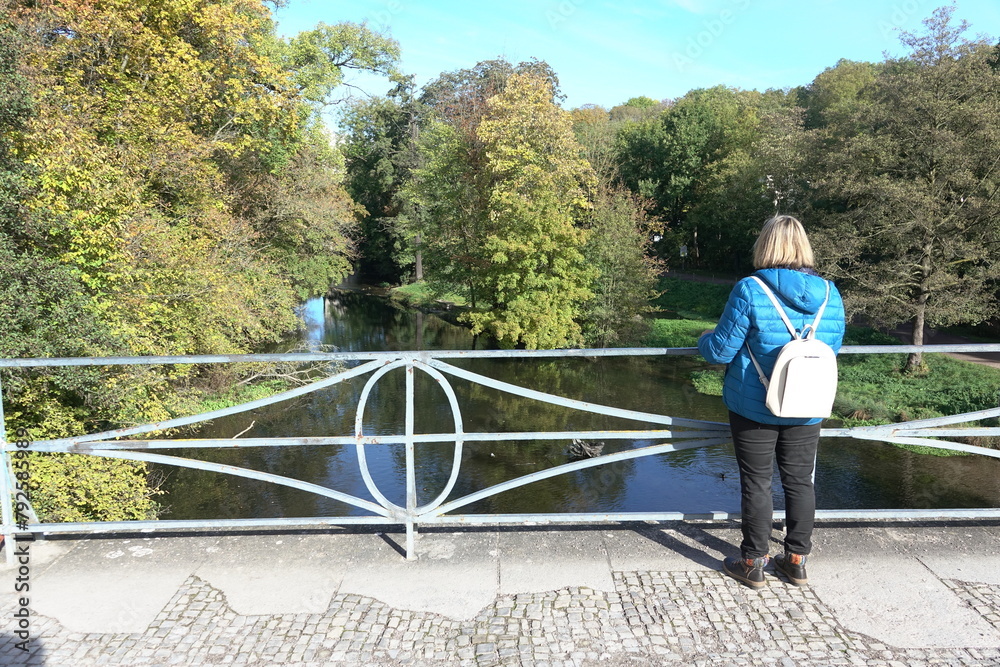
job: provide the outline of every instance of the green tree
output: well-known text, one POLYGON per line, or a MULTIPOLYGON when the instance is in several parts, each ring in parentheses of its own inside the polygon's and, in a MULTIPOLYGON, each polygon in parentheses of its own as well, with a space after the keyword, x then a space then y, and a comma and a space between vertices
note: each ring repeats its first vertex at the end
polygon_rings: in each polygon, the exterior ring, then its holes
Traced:
POLYGON ((347 173, 347 187, 353 199, 365 208, 367 215, 362 219, 359 246, 360 271, 371 279, 397 282, 411 267, 416 280, 422 280, 422 263, 419 250, 420 212, 401 193, 413 170, 419 166, 420 156, 417 146, 422 126, 427 123, 427 106, 414 95, 411 80, 398 85, 388 96, 356 102, 347 107, 341 120, 346 132, 344 147, 347 173))
MULTIPOLYGON (((328 137, 318 131, 316 110, 329 99, 341 68, 361 67, 387 73, 398 56, 393 43, 355 25, 318 29, 315 37, 286 44, 276 37, 268 9, 261 0, 188 0, 37 3, 24 0, 0 0, 0 270, 9 326, 0 337, 4 353, 13 356, 86 356, 249 352, 280 339, 299 324, 293 310, 300 295, 322 291, 349 271, 356 206, 342 187, 343 161, 328 137), (310 57, 296 55, 307 41, 315 48, 310 57)), ((20 372, 4 375, 6 417, 38 437, 66 436, 110 426, 155 421, 175 415, 184 403, 180 394, 188 383, 201 381, 194 366, 146 367, 110 371, 20 372)), ((59 496, 61 486, 88 475, 87 466, 53 456, 53 465, 67 468, 44 487, 59 496)), ((144 466, 113 462, 131 474, 146 475, 144 466)), ((87 506, 107 508, 118 501, 90 498, 87 506)))
POLYGON ((732 147, 704 171, 684 222, 692 236, 698 234, 700 259, 704 265, 739 275, 752 271, 752 246, 763 222, 778 212, 799 214, 807 204, 808 187, 806 183, 805 166, 813 144, 803 127, 803 114, 801 108, 782 106, 779 99, 758 97, 755 111, 757 118, 756 126, 743 142, 732 147))
MULTIPOLYGON (((675 257, 681 244, 689 247, 691 262, 711 266, 729 264, 733 255, 733 247, 720 238, 720 233, 730 234, 734 231, 732 218, 692 214, 707 194, 721 191, 720 174, 725 182, 730 171, 742 172, 746 157, 752 150, 760 134, 761 112, 765 100, 760 93, 718 87, 694 90, 677 100, 659 116, 651 120, 623 124, 618 135, 618 161, 621 180, 630 190, 653 201, 653 213, 664 220, 663 239, 660 244, 661 253, 675 257)), ((747 223, 739 221, 741 229, 747 223)))
POLYGON ((590 218, 590 235, 583 251, 589 266, 597 270, 598 274, 591 287, 595 297, 585 304, 582 315, 584 335, 588 344, 598 347, 606 347, 640 342, 649 332, 649 321, 646 316, 653 310, 652 299, 657 296, 656 288, 663 263, 651 257, 652 231, 659 223, 647 217, 644 202, 623 187, 603 185, 598 188, 590 218))
MULTIPOLYGON (((1000 78, 991 60, 995 52, 989 41, 964 39, 967 24, 952 25, 953 7, 937 9, 925 22, 924 34, 903 33, 901 40, 910 50, 909 56, 885 62, 871 88, 870 99, 832 129, 838 140, 818 164, 816 206, 827 228, 821 239, 822 253, 834 258, 849 294, 848 307, 887 328, 905 322, 913 326, 913 344, 922 345, 925 324, 935 326, 979 322, 997 313, 996 280, 1000 266, 1000 199, 1000 78)), ((907 369, 920 368, 920 353, 909 356, 907 369)))
POLYGON ((481 89, 473 89, 470 100, 459 99, 423 134, 422 146, 427 162, 416 172, 410 195, 425 212, 428 227, 427 242, 428 277, 433 282, 464 290, 472 309, 464 316, 476 333, 489 333, 505 346, 552 347, 582 343, 579 323, 580 305, 591 296, 588 288, 593 272, 584 265, 581 249, 588 235, 580 225, 589 206, 589 192, 596 181, 573 136, 569 114, 554 104, 550 78, 534 74, 530 66, 522 73, 513 73, 499 85, 496 68, 481 67, 475 80, 503 90, 480 105, 481 89), (484 112, 478 118, 472 113, 476 108, 484 112))
POLYGON ((355 87, 346 79, 345 72, 362 71, 385 75, 395 81, 402 75, 398 69, 400 50, 398 42, 387 35, 374 31, 364 23, 342 22, 332 26, 320 21, 314 29, 302 32, 278 47, 284 65, 292 74, 292 82, 305 100, 320 106, 333 103, 334 92, 343 87, 355 87))
POLYGON ((592 296, 588 288, 592 277, 581 252, 587 236, 578 223, 590 207, 589 192, 596 184, 594 175, 573 135, 569 114, 553 104, 551 86, 545 79, 527 74, 513 74, 504 92, 488 101, 489 110, 477 130, 486 154, 485 170, 493 180, 488 198, 489 216, 480 254, 488 263, 480 279, 492 303, 467 315, 474 332, 488 331, 505 347, 521 343, 530 349, 580 344, 580 305, 592 296))
MULTIPOLYGON (((22 56, 22 44, 24 37, 3 13, 0 17, 0 224, 6 233, 12 233, 25 223, 21 202, 24 197, 26 184, 23 163, 16 156, 16 147, 11 138, 16 132, 22 131, 34 113, 34 103, 28 89, 28 80, 17 66, 22 56)), ((5 3, 0 3, 0 10, 5 9, 5 3)))
POLYGON ((810 129, 832 126, 842 129, 851 116, 855 114, 857 106, 865 100, 866 93, 874 82, 880 66, 872 63, 840 59, 834 67, 828 68, 818 75, 809 86, 797 91, 798 103, 806 109, 806 126, 810 129))
POLYGON ((584 156, 594 169, 601 182, 608 183, 616 182, 620 179, 616 148, 617 129, 620 123, 612 122, 609 112, 602 107, 594 105, 585 105, 570 111, 575 137, 584 149, 584 156))
MULTIPOLYGON (((15 137, 25 132, 36 110, 28 77, 18 68, 30 37, 6 18, 0 19, 0 321, 0 355, 6 358, 31 357, 88 356, 104 354, 116 346, 107 326, 93 314, 83 285, 71 267, 46 256, 34 241, 38 222, 23 202, 32 196, 32 171, 17 158, 15 137)), ((42 520, 154 518, 158 507, 152 498, 156 490, 145 483, 148 472, 145 463, 78 457, 69 465, 57 457, 31 454, 32 475, 29 485, 35 510, 42 520), (87 496, 87 503, 65 503, 75 487, 77 499, 87 496), (79 479, 94 480, 94 485, 82 490, 79 479)), ((3 385, 4 415, 8 434, 25 427, 33 438, 77 432, 81 423, 101 425, 100 413, 112 413, 123 406, 93 369, 4 370, 0 375, 3 385)), ((11 9, 4 3, 0 3, 0 10, 11 9)))
POLYGON ((658 102, 646 96, 632 97, 624 103, 613 107, 609 113, 611 119, 616 122, 635 122, 639 123, 659 117, 662 112, 670 106, 670 101, 658 102))

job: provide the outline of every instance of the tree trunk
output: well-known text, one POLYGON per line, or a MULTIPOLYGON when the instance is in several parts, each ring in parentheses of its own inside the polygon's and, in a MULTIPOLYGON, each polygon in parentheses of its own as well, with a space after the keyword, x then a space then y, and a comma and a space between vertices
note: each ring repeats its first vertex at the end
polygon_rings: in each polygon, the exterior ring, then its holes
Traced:
MULTIPOLYGON (((925 306, 919 306, 916 314, 912 322, 911 344, 917 346, 923 346, 925 319, 925 306)), ((922 366, 922 352, 910 352, 903 372, 910 373, 919 371, 922 366)))
MULTIPOLYGON (((926 312, 927 292, 923 291, 917 301, 915 314, 912 323, 912 327, 911 344, 917 346, 922 346, 924 343, 924 332, 926 320, 926 312)), ((909 373, 920 372, 923 367, 921 351, 910 353, 903 371, 909 373)))
POLYGON ((423 280, 422 254, 421 245, 421 235, 417 234, 414 241, 415 251, 415 280, 418 281, 423 280))

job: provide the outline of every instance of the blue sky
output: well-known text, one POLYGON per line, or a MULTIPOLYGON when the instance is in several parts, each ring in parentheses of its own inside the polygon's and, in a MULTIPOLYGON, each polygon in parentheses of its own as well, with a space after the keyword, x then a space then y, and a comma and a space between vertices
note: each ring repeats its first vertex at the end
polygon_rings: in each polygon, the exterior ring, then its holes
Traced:
MULTIPOLYGON (((945 0, 921 0, 661 0, 605 2, 594 0, 506 0, 502 2, 467 0, 358 0, 346 2, 326 0, 288 0, 287 6, 275 11, 279 34, 290 36, 323 22, 366 21, 370 27, 387 31, 401 45, 403 69, 423 85, 443 72, 475 66, 477 62, 501 56, 514 63, 534 57, 547 61, 558 74, 567 109, 593 102, 609 108, 641 94, 658 100, 678 97, 693 89, 717 85, 760 90, 806 85, 839 59, 881 61, 884 53, 896 56, 906 53, 899 41, 899 29, 920 32, 922 22, 945 0)), ((972 24, 968 36, 1000 34, 1000 4, 994 0, 957 0, 955 16, 972 24)), ((383 94, 388 87, 383 80, 361 77, 354 81, 370 94, 383 94)))

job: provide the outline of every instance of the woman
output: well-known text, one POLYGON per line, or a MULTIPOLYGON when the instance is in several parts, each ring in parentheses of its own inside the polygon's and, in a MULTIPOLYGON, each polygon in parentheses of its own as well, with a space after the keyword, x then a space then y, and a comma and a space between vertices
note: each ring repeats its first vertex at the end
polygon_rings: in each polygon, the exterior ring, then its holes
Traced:
MULTIPOLYGON (((784 542, 784 553, 774 557, 775 568, 797 586, 807 583, 805 557, 811 552, 815 507, 813 477, 821 419, 775 417, 765 405, 766 391, 751 360, 751 351, 769 378, 780 348, 792 338, 780 315, 762 288, 752 277, 737 282, 716 328, 703 333, 698 342, 699 351, 709 363, 727 364, 722 400, 729 409, 731 429, 741 480, 742 543, 740 557, 724 558, 723 567, 725 573, 756 589, 765 586, 764 568, 768 563, 773 510, 771 484, 775 458, 784 492, 787 530, 784 542)), ((779 214, 766 222, 753 248, 754 275, 766 282, 777 297, 796 330, 811 324, 826 298, 826 281, 815 272, 813 252, 801 223, 794 217, 779 214)), ((815 336, 839 352, 844 332, 844 309, 840 294, 833 284, 815 336)))

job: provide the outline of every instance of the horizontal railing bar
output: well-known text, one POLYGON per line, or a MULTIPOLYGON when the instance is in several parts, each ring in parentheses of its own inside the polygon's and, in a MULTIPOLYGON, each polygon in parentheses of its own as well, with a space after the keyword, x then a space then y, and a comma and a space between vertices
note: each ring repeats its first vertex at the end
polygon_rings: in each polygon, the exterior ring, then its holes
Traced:
POLYGON ((422 517, 420 521, 424 524, 443 525, 515 524, 530 526, 536 524, 653 521, 718 520, 734 520, 740 517, 740 512, 713 511, 707 512, 665 512, 638 512, 604 513, 599 512, 554 514, 483 514, 461 515, 443 515, 422 517))
MULTIPOLYGON (((41 441, 31 443, 24 451, 78 453, 98 451, 127 451, 147 449, 214 448, 237 448, 279 446, 374 445, 401 444, 406 442, 405 434, 384 434, 365 436, 285 437, 210 439, 177 439, 98 441, 70 445, 41 441)), ((462 433, 459 438, 465 441, 492 442, 544 440, 598 439, 607 440, 685 439, 729 435, 729 426, 716 429, 695 431, 648 430, 626 431, 509 432, 481 433, 462 433)), ((433 433, 412 435, 412 441, 417 444, 455 442, 456 433, 433 433)))
POLYGON ((989 352, 1000 352, 1000 343, 971 343, 967 344, 899 345, 845 345, 841 347, 840 353, 851 354, 867 354, 918 353, 966 353, 989 352))
MULTIPOLYGON (((538 524, 642 521, 738 520, 742 516, 739 512, 712 511, 708 512, 632 512, 610 513, 534 514, 492 514, 444 515, 422 518, 421 523, 443 525, 506 524, 516 523, 530 526, 532 522, 538 524)), ((823 520, 840 520, 957 519, 962 518, 975 519, 1000 518, 1000 508, 972 508, 962 509, 816 509, 816 518, 823 520)), ((775 510, 772 515, 775 521, 785 520, 785 510, 775 510)))
MULTIPOLYGON (((194 520, 172 520, 58 523, 30 523, 26 532, 40 534, 129 532, 148 533, 184 529, 273 528, 290 526, 403 525, 403 521, 377 516, 346 516, 342 517, 318 517, 194 520)), ((739 520, 740 512, 715 511, 705 512, 674 512, 575 513, 559 514, 492 514, 446 515, 421 518, 421 524, 448 525, 514 524, 531 525, 574 523, 668 521, 739 520)), ((1000 508, 971 508, 963 509, 816 509, 817 520, 925 520, 948 519, 985 519, 1000 518, 1000 508)), ((775 521, 783 520, 786 512, 775 509, 773 516, 775 521)))
POLYGON ((1000 427, 983 427, 979 428, 931 429, 899 429, 893 430, 892 435, 899 437, 965 437, 988 436, 1000 436, 1000 427))
POLYGON ((308 517, 288 518, 284 517, 241 519, 204 519, 98 522, 50 523, 29 523, 27 532, 48 534, 85 532, 90 533, 115 532, 156 532, 164 530, 196 529, 239 528, 326 525, 400 525, 401 521, 381 516, 347 516, 343 517, 308 517))
MULTIPOLYGON (((176 364, 201 364, 251 362, 278 362, 350 361, 385 359, 502 358, 601 357, 644 356, 680 356, 698 354, 697 347, 680 347, 676 348, 622 348, 531 350, 463 350, 295 353, 216 355, 177 355, 122 357, 28 358, 0 359, 0 367, 41 367, 176 364)), ((966 353, 985 352, 1000 352, 1000 343, 977 343, 972 344, 910 345, 843 345, 840 352, 844 354, 878 354, 924 352, 933 353, 962 352, 966 353)))

